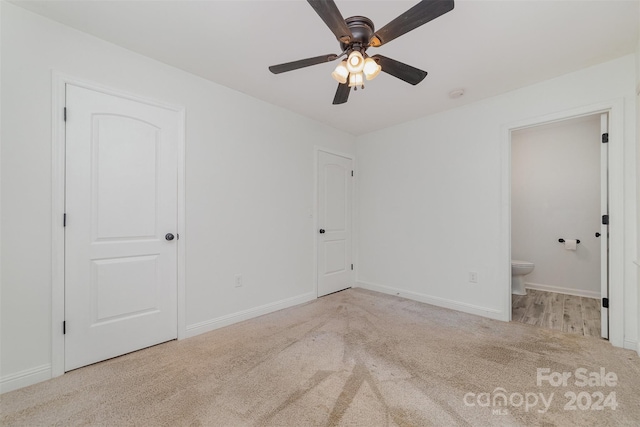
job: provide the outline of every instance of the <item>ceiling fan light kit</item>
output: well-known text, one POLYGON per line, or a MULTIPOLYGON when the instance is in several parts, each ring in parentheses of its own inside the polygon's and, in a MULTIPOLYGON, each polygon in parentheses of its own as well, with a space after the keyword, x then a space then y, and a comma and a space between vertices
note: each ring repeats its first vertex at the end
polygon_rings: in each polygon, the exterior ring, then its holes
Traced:
POLYGON ((349 87, 353 87, 357 90, 357 86, 361 86, 364 90, 363 79, 363 75, 362 70, 364 69, 365 61, 364 57, 358 50, 353 50, 349 55, 346 63, 346 67, 349 73, 349 87))
POLYGON ((357 73, 361 72, 364 67, 364 58, 362 54, 356 50, 354 50, 349 54, 347 62, 347 68, 350 73, 357 73))
POLYGON ((344 19, 333 0, 306 0, 334 34, 343 52, 338 55, 332 54, 315 57, 272 66, 268 68, 272 73, 277 74, 327 62, 330 62, 346 55, 347 59, 340 62, 331 75, 339 84, 332 104, 341 104, 347 102, 351 86, 356 90, 358 86, 364 89, 364 79, 372 80, 382 71, 413 85, 420 83, 426 77, 427 72, 381 55, 368 56, 366 52, 369 47, 379 47, 408 32, 454 9, 454 0, 423 0, 393 20, 376 32, 372 20, 362 16, 355 16, 344 19))
POLYGON ((357 86, 362 86, 360 87, 364 88, 363 81, 363 75, 360 71, 356 73, 351 73, 349 76, 349 87, 354 87, 357 91, 357 86))
POLYGON ((381 72, 382 68, 375 60, 369 57, 365 59, 364 67, 363 72, 367 80, 372 80, 381 72))
POLYGON ((344 84, 346 83, 349 76, 349 72, 347 66, 347 62, 348 61, 344 60, 339 64, 338 64, 332 74, 332 77, 339 83, 344 84))
POLYGON ((361 53, 357 51, 352 51, 346 61, 342 61, 335 69, 332 74, 332 76, 339 84, 344 84, 348 81, 349 87, 354 87, 355 90, 359 86, 364 89, 364 78, 368 81, 374 79, 380 72, 382 68, 373 58, 369 57, 365 59, 361 53))

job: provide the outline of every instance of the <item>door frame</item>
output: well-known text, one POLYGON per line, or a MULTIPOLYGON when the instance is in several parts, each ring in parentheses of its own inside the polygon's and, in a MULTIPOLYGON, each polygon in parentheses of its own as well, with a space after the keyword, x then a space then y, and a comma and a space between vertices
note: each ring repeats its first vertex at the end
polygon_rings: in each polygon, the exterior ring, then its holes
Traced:
POLYGON ((66 85, 68 84, 154 106, 177 112, 180 116, 180 130, 177 145, 177 176, 177 233, 180 237, 177 241, 177 325, 178 340, 186 338, 185 313, 185 245, 186 241, 185 224, 185 107, 158 101, 71 76, 52 70, 52 173, 51 177, 52 187, 52 208, 51 212, 52 238, 51 328, 51 376, 56 377, 64 374, 65 347, 62 326, 65 310, 65 236, 63 224, 63 217, 65 205, 65 180, 66 132, 63 113, 66 102, 66 85))
POLYGON ((503 304, 506 320, 511 321, 511 135, 513 131, 584 116, 606 113, 609 115, 609 152, 608 159, 609 179, 608 184, 609 214, 617 226, 609 228, 609 247, 610 259, 608 275, 609 279, 609 342, 616 347, 624 347, 624 229, 625 225, 624 200, 624 98, 611 101, 522 120, 502 126, 501 135, 502 213, 503 217, 501 239, 503 252, 502 257, 505 261, 503 268, 504 297, 503 304))
POLYGON ((314 227, 313 230, 314 236, 313 240, 314 244, 313 253, 314 259, 313 263, 314 277, 314 293, 316 298, 318 298, 318 232, 319 226, 318 222, 319 212, 319 173, 318 164, 320 151, 350 159, 354 173, 352 184, 351 205, 351 252, 354 269, 351 274, 351 278, 353 283, 352 288, 356 285, 357 270, 358 266, 357 257, 357 235, 355 227, 356 223, 354 220, 357 214, 356 209, 356 193, 357 173, 355 155, 319 146, 314 146, 314 197, 312 210, 314 227))

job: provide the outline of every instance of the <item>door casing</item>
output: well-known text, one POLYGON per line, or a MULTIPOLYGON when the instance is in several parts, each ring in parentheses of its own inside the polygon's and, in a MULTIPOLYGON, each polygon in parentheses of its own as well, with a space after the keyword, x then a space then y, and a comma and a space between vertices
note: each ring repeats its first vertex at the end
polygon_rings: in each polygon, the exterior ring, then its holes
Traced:
POLYGON ((177 196, 178 200, 177 231, 179 238, 177 242, 177 287, 178 291, 177 300, 178 340, 184 338, 186 333, 185 316, 185 246, 186 242, 185 223, 185 113, 184 107, 161 102, 60 73, 54 70, 52 74, 52 213, 52 330, 51 376, 55 377, 64 374, 64 338, 62 326, 64 320, 65 290, 64 272, 65 262, 64 254, 65 240, 63 221, 65 205, 65 144, 66 138, 64 116, 66 85, 70 84, 91 90, 178 112, 181 116, 179 138, 177 142, 178 160, 177 196))
POLYGON ((609 113, 609 151, 608 156, 609 178, 608 186, 609 204, 609 215, 614 224, 609 230, 609 250, 610 255, 609 272, 609 341, 613 346, 624 347, 624 203, 623 171, 624 167, 624 99, 618 99, 610 102, 582 107, 570 110, 524 120, 504 125, 501 130, 502 218, 501 248, 503 252, 502 257, 505 261, 502 267, 502 274, 504 286, 502 307, 504 307, 503 317, 505 321, 511 321, 511 133, 516 130, 584 116, 605 113, 609 113))

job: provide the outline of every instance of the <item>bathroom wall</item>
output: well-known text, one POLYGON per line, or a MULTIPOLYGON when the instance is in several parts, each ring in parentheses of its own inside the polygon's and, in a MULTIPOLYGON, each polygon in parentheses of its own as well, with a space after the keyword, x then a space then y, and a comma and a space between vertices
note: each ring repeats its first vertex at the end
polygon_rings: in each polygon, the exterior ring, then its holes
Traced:
POLYGON ((586 117, 517 131, 512 134, 512 186, 511 190, 512 236, 512 258, 536 263, 534 271, 525 277, 526 287, 599 298, 600 290, 600 248, 602 237, 596 238, 594 233, 600 231, 600 115, 586 117), (558 238, 581 239, 575 251, 565 249, 558 238))

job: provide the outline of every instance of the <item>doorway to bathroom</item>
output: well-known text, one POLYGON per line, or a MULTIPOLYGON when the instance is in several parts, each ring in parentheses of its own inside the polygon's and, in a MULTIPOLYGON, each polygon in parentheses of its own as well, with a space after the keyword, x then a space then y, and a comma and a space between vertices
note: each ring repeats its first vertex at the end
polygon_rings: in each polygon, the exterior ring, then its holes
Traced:
POLYGON ((537 326, 586 336, 608 338, 608 154, 608 113, 598 113, 522 128, 511 132, 511 204, 512 320, 537 326))

